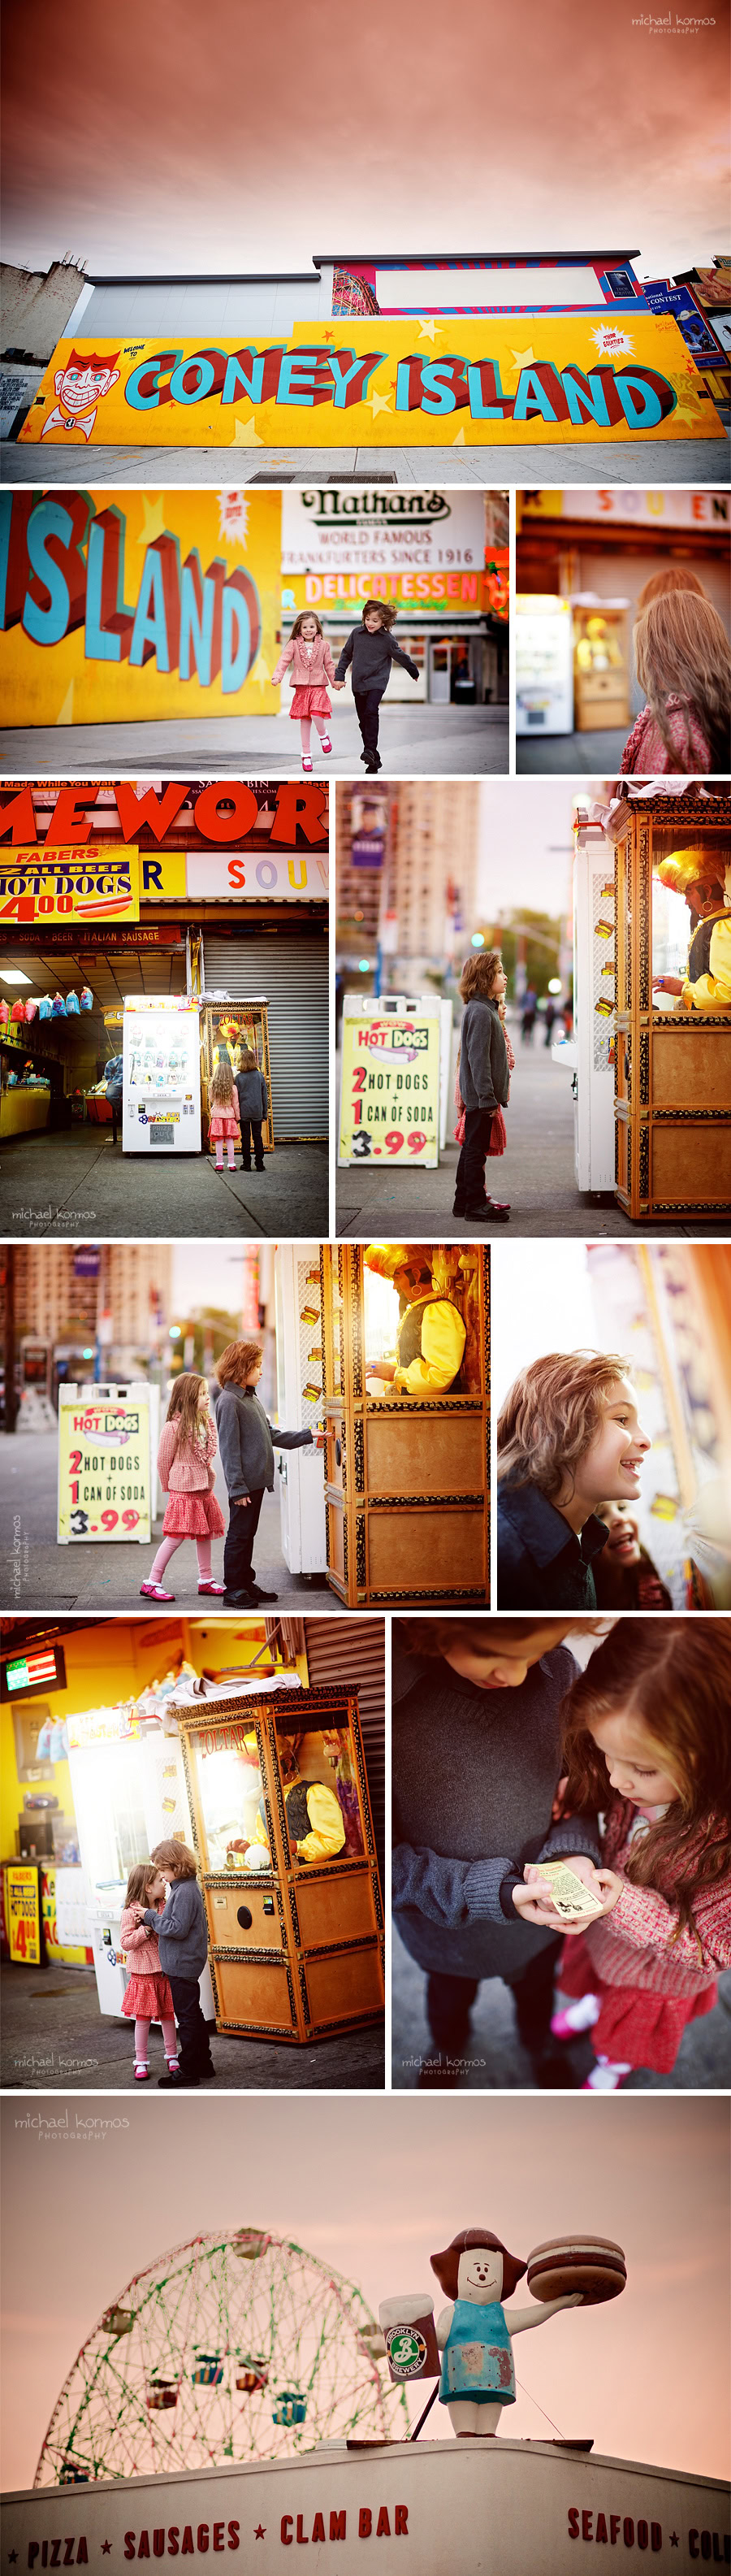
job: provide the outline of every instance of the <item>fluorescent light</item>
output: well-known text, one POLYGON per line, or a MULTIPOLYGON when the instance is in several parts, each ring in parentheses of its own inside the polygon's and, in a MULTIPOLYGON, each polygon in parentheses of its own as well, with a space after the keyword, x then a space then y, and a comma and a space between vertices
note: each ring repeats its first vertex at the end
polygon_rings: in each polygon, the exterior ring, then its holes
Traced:
POLYGON ((12 986, 30 986, 33 980, 20 970, 0 970, 0 981, 12 986))

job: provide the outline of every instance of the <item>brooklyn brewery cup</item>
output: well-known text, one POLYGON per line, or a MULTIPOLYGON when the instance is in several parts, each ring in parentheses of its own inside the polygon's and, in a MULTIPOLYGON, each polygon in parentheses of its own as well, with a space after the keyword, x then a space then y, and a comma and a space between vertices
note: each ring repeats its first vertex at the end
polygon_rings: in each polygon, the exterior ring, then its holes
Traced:
POLYGON ((393 2297, 380 2302, 379 2319, 386 2345, 391 2380, 399 2384, 421 2378, 437 2378, 441 2367, 434 2325, 433 2298, 428 2292, 393 2297))

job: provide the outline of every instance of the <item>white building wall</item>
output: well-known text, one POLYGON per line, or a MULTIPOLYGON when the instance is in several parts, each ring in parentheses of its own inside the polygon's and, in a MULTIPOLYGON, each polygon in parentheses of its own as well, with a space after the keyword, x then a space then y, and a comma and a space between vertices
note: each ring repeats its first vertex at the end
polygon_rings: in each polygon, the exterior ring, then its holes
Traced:
POLYGON ((296 322, 318 321, 321 281, 316 277, 292 284, 274 278, 254 281, 189 281, 145 280, 94 285, 83 316, 83 335, 93 339, 145 339, 174 333, 185 339, 201 337, 288 334, 296 322))

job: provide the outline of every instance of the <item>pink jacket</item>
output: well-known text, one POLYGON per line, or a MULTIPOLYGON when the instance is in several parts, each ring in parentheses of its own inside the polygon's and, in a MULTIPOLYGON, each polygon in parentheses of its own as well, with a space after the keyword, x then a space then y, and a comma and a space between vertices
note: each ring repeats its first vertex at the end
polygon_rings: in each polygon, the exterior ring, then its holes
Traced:
POLYGON ((710 746, 692 705, 671 694, 666 704, 666 726, 676 754, 676 761, 671 763, 656 722, 649 708, 645 707, 635 721, 622 754, 621 769, 623 774, 649 776, 666 773, 670 767, 676 767, 683 774, 709 773, 711 766, 710 746))
POLYGON ((124 1909, 121 1920, 120 1935, 122 1949, 129 1956, 132 1972, 138 1975, 161 1976, 158 1937, 143 1925, 136 1925, 133 1907, 124 1909))
POLYGON ((283 649, 272 675, 272 683, 276 684, 283 678, 285 670, 291 666, 293 687, 323 686, 327 683, 332 684, 335 678, 335 669, 330 644, 324 635, 315 636, 309 656, 301 636, 290 640, 283 649))
POLYGON ((213 1489, 214 1479, 209 1466, 217 1451, 217 1438, 213 1421, 209 1421, 205 1446, 189 1441, 181 1446, 178 1424, 174 1420, 164 1425, 158 1449, 158 1472, 164 1492, 194 1492, 213 1489))
MULTIPOLYGON (((694 1927, 677 1932, 678 1916, 673 1904, 653 1888, 625 1881, 621 1897, 609 1916, 588 1924, 582 1937, 601 1979, 610 1985, 634 1987, 681 1999, 692 1996, 713 1985, 719 1972, 731 1966, 731 1875, 727 1875, 702 1892, 693 1903, 694 1927)), ((614 1800, 606 1820, 601 1863, 621 1875, 630 1849, 630 1831, 636 1811, 628 1801, 614 1800)), ((714 1835, 711 1821, 698 1836, 698 1856, 714 1835)))

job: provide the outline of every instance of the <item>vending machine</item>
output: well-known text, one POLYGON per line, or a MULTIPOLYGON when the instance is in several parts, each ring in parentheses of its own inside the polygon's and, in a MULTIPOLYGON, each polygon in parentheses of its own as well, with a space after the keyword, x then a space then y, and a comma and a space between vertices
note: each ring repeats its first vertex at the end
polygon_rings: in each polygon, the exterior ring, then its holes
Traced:
MULTIPOLYGON (((574 867, 574 1038, 569 1043, 575 1062, 575 1177, 578 1190, 598 1194, 615 1191, 615 1143, 614 1126, 616 1020, 615 999, 615 897, 613 849, 599 826, 586 822, 577 831, 574 867)), ((570 1054, 567 1048, 561 1050, 562 1060, 570 1054)))
MULTIPOLYGON (((287 1429, 316 1429, 323 1414, 323 1360, 319 1244, 278 1245, 275 1263, 277 1370, 277 1404, 280 1423, 287 1429)), ((286 1564, 292 1573, 318 1574, 326 1571, 326 1534, 323 1456, 314 1446, 292 1451, 275 1451, 280 1500, 282 1548, 286 1564)))
MULTIPOLYGON (((192 1846, 192 1828, 180 1741, 176 1735, 165 1735, 160 1724, 129 1720, 130 1731, 124 1734, 125 1715, 119 1715, 117 1731, 108 1734, 117 1712, 89 1711, 69 1718, 71 1782, 87 1902, 88 1938, 93 1953, 100 2012, 118 2019, 131 1967, 121 1947, 121 1922, 129 1872, 161 1839, 180 1838, 192 1846)), ((201 2008, 207 2021, 215 2018, 209 1971, 206 1965, 200 1979, 201 2008)))
POLYGON ((544 734, 551 735, 571 734, 574 723, 573 640, 571 603, 561 597, 524 595, 516 598, 516 735, 544 734))
POLYGON ((133 1153, 193 1153, 201 1150, 200 1002, 183 995, 155 998, 137 996, 125 999, 123 1027, 123 1151, 133 1153))

